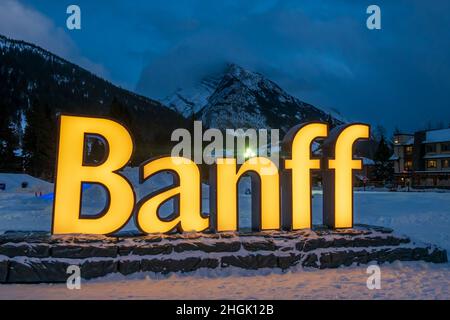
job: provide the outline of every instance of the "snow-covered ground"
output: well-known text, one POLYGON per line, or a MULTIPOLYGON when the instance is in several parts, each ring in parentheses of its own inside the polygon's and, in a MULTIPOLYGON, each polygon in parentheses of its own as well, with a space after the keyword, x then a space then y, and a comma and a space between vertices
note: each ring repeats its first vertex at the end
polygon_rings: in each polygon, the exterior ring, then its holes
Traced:
MULTIPOLYGON (((450 251, 450 192, 386 192, 356 191, 354 198, 355 203, 354 216, 355 223, 369 224, 390 227, 415 239, 436 244, 450 251)), ((35 197, 35 190, 41 190, 51 193, 51 184, 30 179, 28 191, 21 189, 20 184, 24 179, 24 175, 18 175, 15 179, 8 175, 0 174, 0 183, 7 178, 9 187, 6 192, 0 191, 0 233, 7 230, 42 231, 49 231, 51 226, 52 201, 35 197)), ((124 173, 133 184, 138 198, 140 198, 157 189, 171 184, 172 179, 170 175, 163 173, 155 176, 142 185, 138 185, 138 170, 127 168, 124 173)), ((83 214, 97 214, 103 207, 106 195, 99 186, 94 186, 85 190, 85 195, 83 199, 83 214)), ((244 227, 250 227, 250 217, 249 212, 251 196, 245 192, 249 187, 249 182, 244 180, 240 187, 240 225, 244 227)), ((313 224, 322 224, 322 195, 320 191, 314 191, 313 206, 313 224)), ((208 186, 203 185, 202 202, 204 213, 209 211, 208 205, 209 201, 208 186)), ((170 201, 162 206, 162 215, 170 213, 172 209, 170 201)), ((134 222, 130 221, 125 229, 130 230, 135 229, 134 222)))
POLYGON ((264 270, 256 272, 228 269, 219 275, 205 270, 190 274, 174 274, 166 277, 140 274, 127 277, 114 275, 106 278, 81 283, 81 290, 68 290, 65 284, 51 285, 0 285, 0 299, 162 299, 316 299, 450 299, 450 268, 446 265, 434 265, 422 262, 395 263, 381 266, 381 290, 369 290, 366 285, 368 276, 365 266, 322 270, 313 269, 295 270, 284 273, 280 271, 264 270))
MULTIPOLYGON (((434 265, 421 262, 413 262, 382 265, 382 289, 370 291, 366 286, 367 275, 365 266, 356 266, 332 270, 294 269, 286 273, 276 270, 245 271, 231 268, 219 271, 200 270, 192 274, 177 274, 166 277, 152 274, 140 274, 127 277, 116 275, 83 283, 81 290, 70 291, 63 285, 0 285, 0 298, 58 298, 75 299, 103 298, 206 299, 333 299, 337 298, 356 299, 450 299, 450 264, 434 265)), ((450 251, 450 193, 430 192, 367 192, 357 191, 355 195, 355 222, 390 227, 417 240, 433 243, 450 251)), ((0 192, 0 232, 8 230, 50 230, 52 201, 34 197, 35 190, 48 189, 49 185, 44 183, 41 187, 35 180, 27 191, 15 187, 0 192)), ((86 212, 94 214, 102 208, 103 191, 95 187, 90 187, 86 192, 83 207, 86 212)), ((170 175, 160 174, 136 189, 139 198, 160 187, 171 183, 170 175)), ((240 187, 240 209, 242 214, 240 224, 244 226, 249 226, 249 216, 250 196, 245 191, 248 187, 248 183, 240 187)), ((313 223, 321 224, 322 196, 321 191, 314 191, 313 208, 313 223)), ((137 170, 127 169, 125 173, 136 187, 137 170)), ((203 185, 203 201, 204 211, 208 211, 208 187, 203 185)), ((164 205, 163 212, 170 212, 170 205, 164 205)), ((132 221, 125 229, 135 229, 132 221)), ((9 176, 10 184, 15 180, 9 176)), ((0 175, 0 181, 4 176, 0 175)))

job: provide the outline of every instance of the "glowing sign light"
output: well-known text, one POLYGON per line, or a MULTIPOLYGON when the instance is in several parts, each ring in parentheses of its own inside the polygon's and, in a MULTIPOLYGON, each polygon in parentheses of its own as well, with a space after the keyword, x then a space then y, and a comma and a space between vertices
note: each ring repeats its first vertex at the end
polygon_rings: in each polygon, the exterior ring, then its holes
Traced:
POLYGON ((198 166, 189 159, 177 157, 163 157, 146 162, 140 166, 140 184, 159 172, 170 172, 174 177, 174 184, 145 197, 135 205, 136 199, 131 183, 119 173, 130 161, 134 146, 130 133, 118 123, 108 119, 62 115, 59 119, 59 140, 52 234, 110 234, 122 229, 135 212, 135 223, 143 233, 161 233, 191 231, 201 232, 207 229, 215 231, 238 231, 238 184, 243 175, 248 174, 252 177, 252 228, 261 230, 312 228, 311 196, 312 180, 311 170, 322 170, 324 190, 324 223, 333 228, 351 228, 353 224, 353 170, 362 169, 361 160, 353 159, 353 145, 359 139, 368 139, 370 126, 362 124, 353 124, 328 132, 328 124, 319 122, 306 123, 290 130, 283 142, 283 148, 292 156, 284 162, 281 172, 272 161, 249 152, 249 159, 239 167, 235 158, 219 158, 211 168, 210 179, 210 216, 202 215, 201 210, 201 178, 198 166), (82 216, 81 211, 82 187, 85 183, 102 185, 107 192, 108 200, 104 210, 96 216, 82 216), (84 160, 86 135, 100 136, 105 142, 107 154, 103 162, 95 165, 86 164, 84 160), (175 211, 170 217, 162 219, 159 215, 159 208, 170 199, 175 199, 175 211), (314 141, 319 138, 324 139, 322 159, 314 157, 312 150, 314 141))
POLYGON ((193 162, 187 159, 176 159, 169 157, 164 157, 149 162, 141 166, 140 178, 142 182, 150 178, 151 176, 163 171, 171 171, 175 176, 176 185, 148 196, 139 202, 136 220, 138 228, 145 233, 165 233, 175 229, 189 231, 201 231, 207 229, 209 225, 209 219, 201 216, 201 186, 200 173, 197 165, 193 162), (158 213, 159 207, 165 202, 174 197, 178 197, 177 202, 178 213, 177 217, 169 221, 165 221, 159 218, 158 213))
POLYGON ((55 185, 55 195, 53 215, 53 233, 58 234, 74 233, 93 234, 107 234, 112 233, 122 228, 132 215, 135 201, 135 197, 132 186, 126 179, 118 173, 128 163, 133 151, 133 143, 130 135, 124 127, 111 120, 96 118, 87 118, 68 116, 61 116, 59 120, 59 142, 57 166, 57 179, 55 185), (100 184, 106 188, 108 195, 107 205, 101 213, 94 217, 81 217, 81 210, 82 182, 100 184), (104 162, 96 166, 85 165, 84 161, 85 139, 86 134, 95 134, 103 137, 107 144, 108 155, 104 162))
POLYGON ((255 187, 252 193, 252 225, 258 225, 263 230, 271 230, 280 228, 280 212, 279 177, 277 168, 270 160, 263 158, 252 158, 248 160, 237 170, 236 159, 226 158, 217 159, 216 174, 211 174, 211 191, 216 194, 212 196, 217 200, 211 202, 212 206, 210 211, 215 218, 217 218, 215 225, 218 231, 233 231, 238 230, 238 216, 237 189, 240 178, 246 173, 250 173, 255 187), (255 184, 255 179, 259 179, 259 183, 255 184))
POLYGON ((285 161, 285 169, 291 170, 291 174, 287 176, 285 184, 290 191, 288 194, 289 198, 284 207, 284 216, 288 221, 292 220, 292 227, 294 230, 308 228, 312 226, 312 206, 311 195, 312 181, 311 170, 316 169, 320 169, 320 159, 312 159, 312 145, 314 140, 320 137, 326 137, 328 134, 328 126, 323 123, 310 123, 292 129, 285 138, 284 145, 288 144, 291 148, 292 159, 285 161))
POLYGON ((330 170, 325 171, 324 178, 324 223, 335 228, 349 228, 353 226, 353 192, 352 188, 353 184, 353 170, 358 170, 362 169, 362 161, 357 159, 353 159, 353 146, 356 140, 369 138, 369 126, 362 124, 353 124, 345 127, 340 128, 334 132, 336 138, 332 137, 325 141, 324 156, 330 157, 334 150, 334 159, 328 159, 328 167, 330 170))

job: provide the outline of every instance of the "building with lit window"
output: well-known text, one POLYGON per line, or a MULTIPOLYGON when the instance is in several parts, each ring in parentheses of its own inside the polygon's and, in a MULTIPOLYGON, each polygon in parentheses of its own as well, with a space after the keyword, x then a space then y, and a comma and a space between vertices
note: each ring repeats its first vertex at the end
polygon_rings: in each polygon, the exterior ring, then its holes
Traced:
POLYGON ((416 132, 414 135, 410 134, 398 134, 394 135, 394 153, 390 159, 394 162, 395 178, 396 184, 405 186, 409 185, 413 187, 437 187, 450 188, 450 128, 448 129, 422 131, 416 132))

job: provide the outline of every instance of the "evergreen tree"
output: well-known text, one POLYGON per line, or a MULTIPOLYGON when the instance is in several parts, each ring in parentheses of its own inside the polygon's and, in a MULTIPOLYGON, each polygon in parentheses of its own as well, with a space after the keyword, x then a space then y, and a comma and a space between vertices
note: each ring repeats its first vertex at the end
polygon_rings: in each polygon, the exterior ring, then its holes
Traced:
POLYGON ((374 156, 375 166, 374 175, 376 180, 385 182, 391 179, 393 172, 393 166, 391 161, 389 161, 392 151, 390 147, 386 141, 385 137, 382 133, 377 149, 374 156))
POLYGON ((329 128, 330 130, 336 127, 336 123, 335 123, 334 119, 331 114, 328 114, 327 117, 326 121, 329 125, 329 128))
POLYGON ((24 164, 26 172, 34 176, 50 180, 53 180, 54 176, 54 168, 56 156, 56 118, 52 110, 48 104, 41 104, 37 99, 26 113, 27 123, 23 140, 23 144, 24 164))
POLYGON ((135 148, 134 153, 132 161, 131 159, 133 165, 137 165, 144 161, 145 157, 143 155, 145 146, 140 136, 138 136, 139 131, 135 123, 131 113, 128 107, 122 104, 115 96, 110 106, 109 116, 114 120, 124 125, 128 129, 134 140, 135 148))
POLYGON ((132 130, 133 128, 133 121, 132 116, 129 109, 124 105, 115 97, 114 98, 110 106, 109 116, 116 121, 120 122, 121 123, 126 126, 128 130, 132 130))
POLYGON ((0 172, 13 172, 20 171, 21 167, 20 159, 15 152, 18 148, 18 139, 15 131, 11 123, 10 117, 7 114, 6 109, 2 106, 0 106, 0 172))
POLYGON ((377 141, 381 142, 382 139, 385 139, 386 134, 386 130, 383 126, 379 125, 378 125, 374 128, 373 132, 373 135, 376 140, 377 141))

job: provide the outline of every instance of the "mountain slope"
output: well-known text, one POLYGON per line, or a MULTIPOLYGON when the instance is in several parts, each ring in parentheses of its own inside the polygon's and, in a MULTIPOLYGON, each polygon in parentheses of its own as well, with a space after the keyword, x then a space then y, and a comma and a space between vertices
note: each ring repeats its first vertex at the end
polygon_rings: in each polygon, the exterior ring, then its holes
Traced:
POLYGON ((53 113, 62 112, 89 115, 108 115, 111 103, 115 98, 128 109, 136 130, 133 134, 140 144, 150 147, 159 146, 170 141, 170 134, 175 128, 187 127, 187 121, 177 113, 164 107, 161 103, 120 88, 80 67, 61 58, 37 46, 22 41, 12 40, 0 35, 0 107, 5 108, 13 123, 19 128, 18 132, 22 131, 26 123, 24 116, 35 100, 48 105, 53 113))
POLYGON ((186 90, 180 89, 170 98, 164 100, 172 109, 176 110, 186 117, 189 113, 184 111, 189 110, 196 113, 195 118, 202 120, 205 126, 222 129, 229 128, 278 128, 284 133, 293 126, 305 121, 318 120, 332 122, 335 126, 343 122, 335 116, 302 101, 290 95, 281 88, 277 84, 258 73, 251 72, 234 64, 230 64, 220 77, 215 76, 213 81, 203 80, 195 90, 186 90), (193 92, 202 97, 198 100, 193 92))
POLYGON ((174 94, 162 100, 162 104, 179 113, 186 118, 190 118, 201 110, 208 102, 208 98, 213 94, 220 82, 223 75, 219 75, 209 76, 201 80, 201 82, 191 88, 178 88, 174 94))

